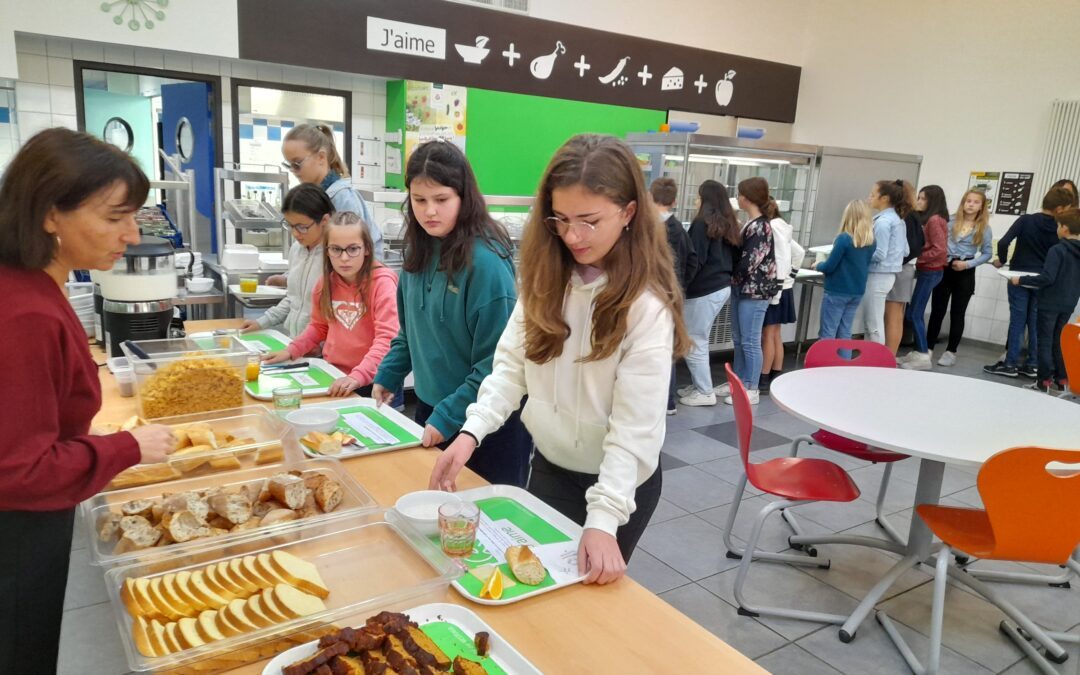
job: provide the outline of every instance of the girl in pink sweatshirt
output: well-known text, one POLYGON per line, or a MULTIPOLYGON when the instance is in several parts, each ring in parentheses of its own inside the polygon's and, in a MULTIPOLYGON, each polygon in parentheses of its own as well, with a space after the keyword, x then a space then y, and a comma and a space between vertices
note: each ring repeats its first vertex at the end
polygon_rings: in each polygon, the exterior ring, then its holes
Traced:
POLYGON ((369 395, 372 383, 380 362, 389 350, 391 341, 399 331, 398 309, 396 300, 398 280, 394 272, 374 258, 372 239, 362 219, 352 212, 339 212, 332 217, 327 228, 323 278, 314 286, 310 324, 286 349, 266 356, 263 362, 270 364, 298 358, 311 351, 324 340, 323 357, 348 375, 334 381, 329 391, 330 396, 344 396, 358 390, 361 395, 369 395))

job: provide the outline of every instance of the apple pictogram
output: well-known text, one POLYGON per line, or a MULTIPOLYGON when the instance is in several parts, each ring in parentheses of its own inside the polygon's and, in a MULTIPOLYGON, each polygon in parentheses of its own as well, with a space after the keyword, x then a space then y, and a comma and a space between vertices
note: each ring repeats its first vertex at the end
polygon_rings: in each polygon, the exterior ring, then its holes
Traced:
POLYGON ((724 79, 717 82, 715 90, 715 97, 719 106, 727 106, 730 102, 732 98, 734 89, 732 79, 736 74, 736 70, 729 70, 725 75, 724 79))

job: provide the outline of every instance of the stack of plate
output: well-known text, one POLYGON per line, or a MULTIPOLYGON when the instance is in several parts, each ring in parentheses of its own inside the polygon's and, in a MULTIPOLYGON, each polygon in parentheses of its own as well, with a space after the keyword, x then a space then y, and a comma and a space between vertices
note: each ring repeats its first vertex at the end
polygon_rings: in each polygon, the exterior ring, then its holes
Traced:
POLYGON ((88 337, 93 337, 95 333, 94 325, 95 315, 93 287, 93 283, 72 283, 67 284, 69 300, 88 337))
MULTIPOLYGON (((181 251, 176 253, 175 260, 175 265, 179 273, 186 274, 188 266, 192 253, 187 251, 181 251)), ((202 252, 194 252, 195 259, 192 271, 193 276, 198 277, 203 275, 202 252)))

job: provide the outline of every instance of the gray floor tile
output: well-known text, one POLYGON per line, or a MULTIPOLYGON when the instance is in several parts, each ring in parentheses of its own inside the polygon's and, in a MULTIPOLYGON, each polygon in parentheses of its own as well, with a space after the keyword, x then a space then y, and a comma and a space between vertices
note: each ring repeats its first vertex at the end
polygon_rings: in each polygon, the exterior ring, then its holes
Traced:
POLYGON ((109 601, 104 581, 103 568, 91 566, 89 562, 89 552, 86 548, 75 550, 71 552, 64 607, 65 610, 74 609, 109 601))
MULTIPOLYGON (((770 515, 764 523, 758 543, 759 550, 771 552, 781 552, 790 548, 787 538, 794 533, 783 520, 778 512, 770 515)), ((741 542, 745 542, 750 536, 753 524, 758 514, 769 502, 761 496, 741 500, 732 534, 741 542)), ((701 511, 697 515, 723 531, 726 526, 732 504, 701 511)), ((808 527, 808 533, 819 532, 820 528, 813 526, 808 527)))
POLYGON ((687 463, 672 456, 667 453, 662 451, 660 454, 660 466, 663 471, 667 471, 683 467, 688 465, 687 463))
POLYGON ((662 493, 663 498, 686 511, 693 513, 728 503, 734 499, 735 486, 692 466, 687 466, 664 473, 662 493))
POLYGON ((125 673, 129 670, 111 606, 107 604, 99 604, 64 612, 57 669, 58 675, 86 675, 90 673, 114 674, 125 673))
POLYGON ((692 582, 687 578, 645 551, 640 549, 634 553, 628 566, 628 576, 644 586, 653 593, 660 594, 692 582))
POLYGON ((734 420, 734 413, 731 407, 719 402, 716 406, 710 406, 692 407, 679 404, 677 408, 677 414, 666 419, 666 428, 669 433, 675 431, 686 430, 718 423, 734 420))
POLYGON ((835 675, 840 673, 796 644, 789 644, 784 647, 757 659, 757 663, 773 675, 835 675))
MULTIPOLYGON (((696 468, 712 475, 732 484, 737 483, 740 478, 746 473, 740 456, 737 455, 696 465, 696 468)), ((753 486, 747 485, 748 492, 753 486)))
POLYGON ((765 429, 790 439, 800 435, 809 435, 818 429, 782 410, 774 414, 755 416, 755 426, 765 429))
MULTIPOLYGON (((850 614, 858 604, 855 599, 786 564, 757 561, 751 564, 744 587, 744 599, 753 606, 771 606, 808 611, 814 611, 845 615, 850 614)), ((756 619, 788 640, 795 640, 821 628, 823 624, 818 622, 763 616, 756 619)), ((733 569, 697 582, 702 586, 730 604, 737 606, 734 594, 734 583, 738 570, 733 569)))
POLYGON ((708 437, 694 430, 672 431, 666 436, 662 452, 689 464, 697 464, 726 457, 738 455, 738 449, 734 447, 708 437))
MULTIPOLYGON (((886 492, 884 511, 888 514, 912 508, 915 500, 916 486, 910 482, 891 476, 886 492)), ((876 504, 879 494, 882 471, 878 471, 872 466, 863 466, 865 467, 849 471, 849 474, 859 487, 861 494, 860 499, 876 504)))
POLYGON ((685 510, 681 509, 665 499, 661 498, 658 503, 654 511, 650 520, 650 524, 655 524, 676 518, 688 514, 685 510))
MULTIPOLYGON (((805 568, 806 573, 855 598, 861 599, 896 562, 897 558, 878 550, 860 546, 824 545, 818 547, 819 557, 829 559, 832 563, 828 570, 805 568)), ((884 600, 893 597, 931 579, 930 575, 916 567, 903 574, 886 593, 884 600)), ((885 538, 881 535, 876 538, 885 538)))
POLYGON ((793 512, 797 517, 808 519, 813 521, 829 532, 839 532, 873 520, 876 516, 876 511, 873 503, 859 499, 845 503, 823 502, 816 502, 797 507, 793 512))
MULTIPOLYGON (((1029 584, 1007 583, 988 583, 990 589, 1007 602, 1012 604, 1039 625, 1054 631, 1065 631, 1070 629, 1080 617, 1080 588, 1075 584, 1069 589, 1029 584)), ((975 566, 989 568, 992 561, 987 561, 975 566)), ((1010 571, 1024 571, 1023 567, 1018 566, 1010 571)))
POLYGON ((661 594, 661 598, 746 656, 753 658, 769 653, 785 645, 787 641, 782 637, 751 618, 738 615, 734 607, 697 585, 689 585, 661 594))
POLYGON ((665 522, 648 526, 639 543, 639 547, 693 581, 701 579, 738 565, 738 561, 726 558, 720 530, 693 514, 665 522))
POLYGON ((973 487, 953 493, 949 496, 954 499, 965 503, 975 508, 983 508, 983 503, 977 487, 973 487))
MULTIPOLYGON (((695 429, 695 431, 734 448, 738 448, 738 434, 735 421, 715 424, 695 429)), ((790 439, 781 435, 759 427, 755 427, 751 439, 751 450, 770 448, 791 443, 790 439)))

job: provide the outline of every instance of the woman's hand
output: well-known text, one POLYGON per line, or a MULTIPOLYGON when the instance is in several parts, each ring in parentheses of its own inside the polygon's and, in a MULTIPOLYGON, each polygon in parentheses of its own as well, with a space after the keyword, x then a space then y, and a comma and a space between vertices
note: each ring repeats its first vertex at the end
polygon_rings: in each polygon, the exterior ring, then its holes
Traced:
POLYGON ((140 450, 140 464, 151 464, 164 462, 167 456, 175 450, 177 441, 170 427, 158 424, 136 427, 130 432, 137 442, 140 450))
POLYGON ((1021 282, 1021 281, 1020 277, 1012 277, 1009 279, 1009 283, 1014 286, 1019 286, 1021 282))
POLYGON ((477 445, 475 440, 467 434, 459 434, 452 444, 442 453, 436 462, 429 480, 429 489, 452 492, 456 491, 456 478, 474 452, 477 445))
POLYGON ((260 329, 258 322, 254 320, 246 319, 248 320, 244 320, 240 328, 240 333, 248 333, 260 329))
POLYGON ((262 363, 269 365, 286 362, 291 359, 291 356, 287 350, 282 350, 274 352, 263 355, 261 358, 262 363))
POLYGON ((388 390, 378 383, 373 384, 371 396, 375 401, 377 408, 384 404, 390 403, 394 397, 394 393, 388 390))
POLYGON ((286 275, 279 274, 269 276, 265 281, 265 285, 277 287, 287 287, 287 279, 286 275))
POLYGON ((430 424, 426 424, 424 430, 422 440, 422 447, 431 447, 436 446, 443 442, 445 438, 439 430, 430 424))
POLYGON ((958 260, 954 260, 951 265, 952 269, 955 271, 962 271, 968 269, 969 263, 965 261, 958 260))
POLYGON ((345 376, 334 381, 328 391, 329 396, 334 397, 342 397, 351 393, 360 387, 360 382, 349 376, 345 376))
POLYGON ((579 574, 587 574, 584 584, 596 583, 602 585, 616 581, 625 574, 627 567, 614 536, 600 530, 588 527, 584 532, 578 549, 578 568, 579 574))

